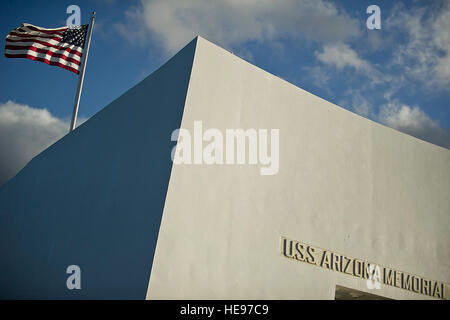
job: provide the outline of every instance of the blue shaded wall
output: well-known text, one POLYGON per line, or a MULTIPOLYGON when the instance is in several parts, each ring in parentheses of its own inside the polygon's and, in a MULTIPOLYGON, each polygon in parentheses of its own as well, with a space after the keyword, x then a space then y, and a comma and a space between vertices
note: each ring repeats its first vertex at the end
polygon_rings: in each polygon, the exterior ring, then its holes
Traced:
POLYGON ((162 67, 101 111, 74 131, 63 138, 36 157, 15 177, 0 189, 0 299, 145 299, 146 292, 172 165, 170 155, 174 142, 170 141, 171 132, 180 126, 196 44, 195 39, 162 67), (68 290, 66 286, 66 267, 73 264, 81 267, 81 290, 68 290))

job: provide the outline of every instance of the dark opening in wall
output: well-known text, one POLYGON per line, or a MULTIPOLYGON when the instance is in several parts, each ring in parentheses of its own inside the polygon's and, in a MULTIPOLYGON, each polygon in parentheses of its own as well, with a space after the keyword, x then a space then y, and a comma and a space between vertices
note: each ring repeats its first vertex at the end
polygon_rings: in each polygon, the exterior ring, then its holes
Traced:
POLYGON ((336 287, 335 296, 335 300, 393 300, 391 299, 377 295, 368 293, 354 289, 344 287, 337 285, 336 287))

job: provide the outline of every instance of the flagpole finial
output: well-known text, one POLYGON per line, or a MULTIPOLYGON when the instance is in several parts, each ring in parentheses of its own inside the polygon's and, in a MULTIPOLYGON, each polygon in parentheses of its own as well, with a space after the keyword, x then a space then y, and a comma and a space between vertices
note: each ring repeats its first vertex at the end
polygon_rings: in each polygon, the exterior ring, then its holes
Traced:
POLYGON ((96 15, 96 11, 92 11, 92 15, 95 16, 96 15))

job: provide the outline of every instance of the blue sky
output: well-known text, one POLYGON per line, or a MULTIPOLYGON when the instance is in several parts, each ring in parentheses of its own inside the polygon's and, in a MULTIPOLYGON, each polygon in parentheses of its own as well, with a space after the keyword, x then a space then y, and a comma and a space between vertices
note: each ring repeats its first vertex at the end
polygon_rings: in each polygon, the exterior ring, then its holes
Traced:
MULTIPOLYGON (((230 0, 210 1, 196 0, 170 1, 156 0, 129 1, 107 0, 65 1, 1 1, 0 26, 3 36, 24 22, 48 28, 63 26, 68 16, 65 8, 76 3, 81 9, 81 24, 88 24, 91 10, 95 9, 97 14, 79 113, 81 121, 90 117, 155 70, 198 34, 258 66, 316 95, 368 118, 443 147, 450 148, 450 9, 449 1, 380 1, 286 0, 277 2, 269 0, 230 0), (381 12, 381 30, 368 30, 366 8, 373 4, 379 5, 381 12)), ((25 59, 6 59, 3 54, 0 59, 0 138, 0 184, 45 147, 57 140, 66 133, 73 107, 78 76, 64 69, 25 59)))

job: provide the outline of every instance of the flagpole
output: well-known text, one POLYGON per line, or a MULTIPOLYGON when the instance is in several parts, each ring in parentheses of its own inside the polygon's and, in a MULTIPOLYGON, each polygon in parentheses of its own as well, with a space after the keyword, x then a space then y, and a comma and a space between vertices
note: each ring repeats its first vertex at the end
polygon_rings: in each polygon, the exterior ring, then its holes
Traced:
POLYGON ((79 79, 76 97, 75 103, 74 107, 70 126, 69 131, 70 132, 74 130, 76 123, 78 110, 80 99, 82 89, 84 80, 84 76, 90 45, 91 38, 95 20, 95 11, 93 11, 91 17, 89 31, 86 48, 86 52, 83 54, 83 58, 81 70, 79 77, 79 79))

